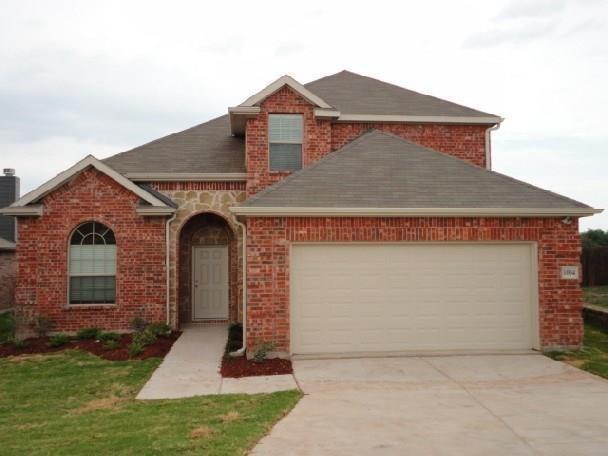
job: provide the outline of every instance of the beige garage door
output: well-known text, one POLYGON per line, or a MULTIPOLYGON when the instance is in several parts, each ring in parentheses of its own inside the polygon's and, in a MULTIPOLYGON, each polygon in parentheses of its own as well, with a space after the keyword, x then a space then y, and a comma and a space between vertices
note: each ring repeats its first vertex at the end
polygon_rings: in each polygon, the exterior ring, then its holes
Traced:
POLYGON ((536 346, 536 284, 533 246, 526 244, 405 244, 330 244, 318 245, 296 244, 292 246, 290 265, 292 353, 299 354, 405 351, 527 349, 536 346))

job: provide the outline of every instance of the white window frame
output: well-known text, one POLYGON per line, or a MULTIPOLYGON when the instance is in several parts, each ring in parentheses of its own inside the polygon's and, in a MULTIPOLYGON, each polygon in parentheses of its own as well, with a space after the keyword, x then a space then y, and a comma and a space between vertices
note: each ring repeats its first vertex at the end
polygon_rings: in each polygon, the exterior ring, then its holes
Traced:
POLYGON ((303 114, 299 113, 270 113, 268 116, 268 168, 269 172, 295 172, 303 168, 304 142, 304 118, 303 114), (295 170, 283 169, 273 169, 271 166, 271 144, 295 144, 300 145, 300 168, 295 170), (298 117, 301 122, 301 127, 302 137, 300 141, 294 141, 284 140, 279 142, 271 140, 271 125, 270 118, 274 116, 289 117, 298 117))

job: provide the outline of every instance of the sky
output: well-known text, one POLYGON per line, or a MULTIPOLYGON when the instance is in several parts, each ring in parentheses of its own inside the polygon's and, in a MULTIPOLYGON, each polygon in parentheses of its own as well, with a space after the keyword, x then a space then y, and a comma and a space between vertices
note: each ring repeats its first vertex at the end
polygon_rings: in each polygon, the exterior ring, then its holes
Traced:
MULTIPOLYGON (((103 158, 221 115, 285 73, 303 83, 346 69, 505 117, 505 121, 492 137, 493 169, 599 208, 608 208, 608 115, 608 0, 600 0, 368 1, 244 2, 164 1, 105 1, 101 2, 0 0, 0 168, 17 168, 23 195, 89 154, 103 158)), ((596 228, 608 229, 608 213, 581 219, 581 229, 596 228)))

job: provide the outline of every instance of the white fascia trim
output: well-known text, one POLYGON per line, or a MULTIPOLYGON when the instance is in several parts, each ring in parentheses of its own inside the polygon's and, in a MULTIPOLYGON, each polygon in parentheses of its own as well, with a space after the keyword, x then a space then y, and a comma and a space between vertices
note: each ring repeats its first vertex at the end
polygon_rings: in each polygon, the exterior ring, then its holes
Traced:
POLYGON ((233 181, 237 182, 242 181, 246 181, 247 177, 247 173, 125 173, 124 176, 134 182, 179 182, 183 181, 208 182, 229 182, 233 181))
POLYGON ((89 155, 74 165, 70 168, 62 172, 36 189, 28 193, 9 207, 22 207, 37 201, 60 186, 73 176, 89 167, 93 167, 103 173, 153 206, 158 207, 163 207, 167 206, 163 202, 128 179, 91 155, 89 155))
POLYGON ((335 217, 346 217, 350 216, 357 217, 367 216, 374 217, 407 217, 411 216, 420 217, 457 217, 467 216, 476 217, 483 216, 506 217, 534 217, 587 216, 602 212, 602 209, 584 208, 498 208, 344 208, 322 207, 315 208, 291 207, 280 208, 266 207, 244 207, 234 206, 229 209, 237 215, 252 216, 283 216, 306 217, 326 216, 335 217))
POLYGON ((339 118, 340 114, 340 111, 332 109, 316 108, 314 110, 314 115, 316 118, 329 119, 334 119, 339 118))
POLYGON ((379 115, 357 114, 342 114, 337 118, 337 122, 397 122, 420 123, 458 124, 498 124, 505 120, 501 117, 495 116, 482 117, 470 116, 425 116, 403 115, 379 115))
POLYGON ((250 107, 254 106, 286 85, 298 93, 312 104, 316 105, 318 107, 328 109, 334 109, 321 98, 313 93, 293 78, 287 75, 284 75, 269 85, 259 92, 253 95, 238 106, 241 107, 250 107))
POLYGON ((162 216, 171 215, 175 213, 177 210, 168 206, 162 207, 154 207, 152 206, 148 207, 144 206, 140 206, 136 208, 136 214, 144 216, 162 216))
POLYGON ((31 206, 11 206, 0 209, 0 214, 8 216, 19 216, 26 217, 30 216, 34 217, 43 216, 43 205, 33 205, 31 206))
POLYGON ((235 107, 229 107, 228 110, 229 114, 234 115, 238 115, 251 117, 255 117, 260 113, 261 109, 259 106, 237 106, 235 107))

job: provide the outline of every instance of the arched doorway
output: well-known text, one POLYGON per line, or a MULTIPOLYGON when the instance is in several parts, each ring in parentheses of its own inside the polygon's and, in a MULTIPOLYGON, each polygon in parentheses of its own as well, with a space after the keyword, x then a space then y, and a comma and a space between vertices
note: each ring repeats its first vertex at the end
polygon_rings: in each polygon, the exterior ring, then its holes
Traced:
POLYGON ((219 321, 235 321, 237 313, 237 242, 233 231, 225 219, 217 214, 207 212, 193 216, 185 223, 180 232, 179 243, 179 310, 181 323, 219 321))

